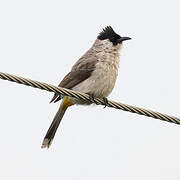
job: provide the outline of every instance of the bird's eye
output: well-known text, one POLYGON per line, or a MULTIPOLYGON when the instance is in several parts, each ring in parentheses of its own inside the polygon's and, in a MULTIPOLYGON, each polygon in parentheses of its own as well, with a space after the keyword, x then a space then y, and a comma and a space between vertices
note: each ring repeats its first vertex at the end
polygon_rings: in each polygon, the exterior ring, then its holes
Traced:
POLYGON ((112 42, 116 41, 115 40, 114 36, 113 38, 112 36, 109 40, 112 42))
POLYGON ((112 45, 117 45, 118 44, 115 37, 111 37, 109 40, 114 44, 112 45))

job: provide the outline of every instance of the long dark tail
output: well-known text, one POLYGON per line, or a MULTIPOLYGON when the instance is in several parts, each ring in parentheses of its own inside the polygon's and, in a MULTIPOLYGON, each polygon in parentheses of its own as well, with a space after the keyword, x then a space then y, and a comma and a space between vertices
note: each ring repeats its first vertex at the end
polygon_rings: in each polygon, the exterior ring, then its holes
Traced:
POLYGON ((64 114, 68 107, 64 102, 64 100, 63 100, 58 111, 55 116, 47 132, 45 137, 44 138, 41 148, 47 148, 45 147, 49 148, 52 142, 58 127, 62 119, 64 114))

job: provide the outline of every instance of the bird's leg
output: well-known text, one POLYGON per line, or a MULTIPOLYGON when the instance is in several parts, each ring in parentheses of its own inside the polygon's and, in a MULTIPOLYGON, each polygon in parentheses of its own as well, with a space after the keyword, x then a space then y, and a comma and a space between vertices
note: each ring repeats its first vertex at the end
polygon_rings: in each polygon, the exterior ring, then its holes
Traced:
POLYGON ((105 97, 103 97, 104 105, 105 105, 104 107, 105 109, 108 104, 108 99, 105 97))
POLYGON ((94 95, 92 94, 88 94, 91 102, 96 104, 97 106, 97 104, 94 99, 94 95))

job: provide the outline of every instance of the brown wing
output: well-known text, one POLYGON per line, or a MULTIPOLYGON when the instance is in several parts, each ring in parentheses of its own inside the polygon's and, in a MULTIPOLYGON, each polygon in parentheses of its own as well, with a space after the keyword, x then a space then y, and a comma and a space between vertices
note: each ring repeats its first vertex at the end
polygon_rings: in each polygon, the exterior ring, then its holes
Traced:
MULTIPOLYGON (((61 87, 69 89, 73 88, 75 86, 85 80, 90 76, 94 69, 97 62, 97 58, 93 58, 87 59, 81 58, 73 67, 71 71, 71 72, 68 73, 61 82, 60 81, 59 87, 61 87)), ((60 100, 62 98, 57 94, 55 92, 54 96, 50 102, 53 102, 54 100, 54 103, 60 100)))

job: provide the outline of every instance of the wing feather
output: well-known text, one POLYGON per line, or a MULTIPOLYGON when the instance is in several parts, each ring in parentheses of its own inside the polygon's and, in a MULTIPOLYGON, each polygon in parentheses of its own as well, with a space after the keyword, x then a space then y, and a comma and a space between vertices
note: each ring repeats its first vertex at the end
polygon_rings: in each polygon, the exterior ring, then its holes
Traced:
MULTIPOLYGON (((95 68, 96 63, 98 62, 97 58, 88 58, 90 59, 81 58, 72 68, 71 72, 68 73, 60 83, 58 86, 61 87, 69 89, 71 89, 77 85, 78 84, 90 77, 95 68)), ((55 93, 54 96, 50 102, 55 102, 59 101, 62 97, 55 93)))

